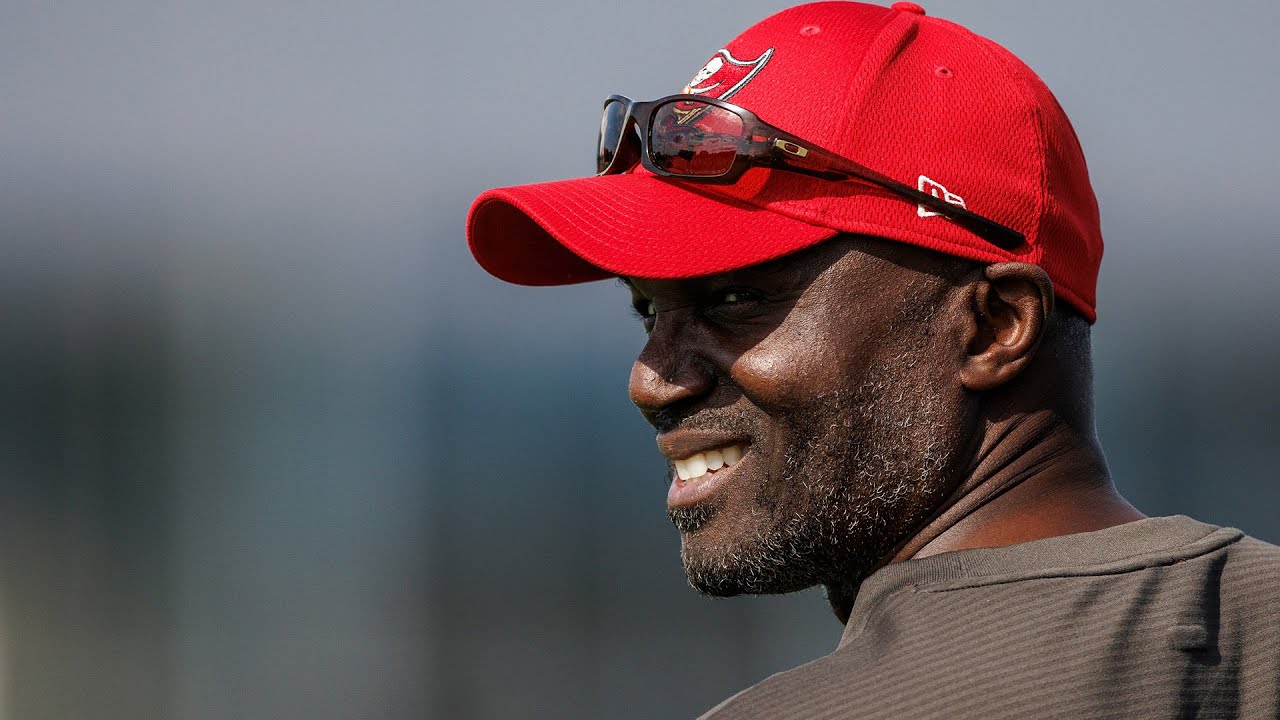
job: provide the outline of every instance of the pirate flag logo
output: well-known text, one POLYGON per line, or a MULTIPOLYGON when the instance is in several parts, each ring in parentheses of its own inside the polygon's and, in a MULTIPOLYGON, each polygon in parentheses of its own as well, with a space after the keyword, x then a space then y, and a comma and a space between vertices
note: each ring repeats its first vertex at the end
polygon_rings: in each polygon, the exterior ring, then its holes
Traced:
POLYGON ((695 75, 684 89, 682 94, 704 95, 716 99, 726 100, 737 92, 761 71, 773 53, 773 48, 769 48, 754 60, 738 60, 726 49, 719 50, 695 75))

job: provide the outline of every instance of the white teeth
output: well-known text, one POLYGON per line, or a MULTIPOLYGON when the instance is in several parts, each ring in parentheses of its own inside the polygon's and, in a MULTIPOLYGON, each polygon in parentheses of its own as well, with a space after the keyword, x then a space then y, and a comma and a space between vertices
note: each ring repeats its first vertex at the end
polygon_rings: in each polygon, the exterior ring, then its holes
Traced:
POLYGON ((707 470, 712 471, 721 469, 724 465, 724 460, 721 451, 717 450, 713 450, 706 453, 705 454, 707 470))
POLYGON ((676 460, 674 463, 677 475, 681 481, 688 481, 690 477, 686 462, 682 460, 676 460))
POLYGON ((723 459, 726 465, 731 466, 737 463, 742 458, 742 449, 740 446, 734 445, 723 449, 722 451, 723 459))
POLYGON ((705 454, 698 453, 685 460, 691 478, 698 478, 706 474, 708 470, 705 454))
POLYGON ((695 454, 687 458, 672 461, 680 481, 687 482, 697 481, 709 473, 731 466, 740 461, 743 455, 743 449, 739 444, 695 454))

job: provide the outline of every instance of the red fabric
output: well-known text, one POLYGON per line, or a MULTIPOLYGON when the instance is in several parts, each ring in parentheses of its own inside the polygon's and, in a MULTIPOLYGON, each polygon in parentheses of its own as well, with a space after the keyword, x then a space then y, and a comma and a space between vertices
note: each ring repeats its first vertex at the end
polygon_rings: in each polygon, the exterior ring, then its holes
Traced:
POLYGON ((476 259, 495 276, 522 284, 553 284, 584 281, 616 274, 649 277, 687 277, 720 272, 784 255, 842 232, 876 235, 979 261, 1020 260, 1041 265, 1053 280, 1057 295, 1094 321, 1096 279, 1103 249, 1098 214, 1083 155, 1070 123, 1049 90, 1029 68, 1003 48, 948 21, 925 16, 909 2, 894 9, 852 2, 821 2, 787 9, 749 28, 716 54, 708 68, 723 68, 695 86, 734 88, 731 101, 757 113, 763 120, 914 187, 944 187, 972 211, 1023 232, 1029 242, 1015 251, 1003 251, 941 216, 922 216, 912 201, 855 183, 832 183, 785 172, 754 169, 730 187, 665 181, 638 173, 490 190, 475 200, 468 221, 468 239, 476 259), (747 66, 727 61, 753 62, 768 53, 763 63, 747 66))

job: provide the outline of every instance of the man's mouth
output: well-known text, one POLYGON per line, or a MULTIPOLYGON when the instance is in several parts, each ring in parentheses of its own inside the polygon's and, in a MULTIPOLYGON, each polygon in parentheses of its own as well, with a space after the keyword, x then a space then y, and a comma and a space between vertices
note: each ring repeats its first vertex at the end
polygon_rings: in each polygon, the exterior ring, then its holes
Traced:
POLYGON ((701 451, 672 461, 675 473, 668 491, 667 501, 668 509, 689 508, 707 501, 720 491, 721 487, 733 481, 737 474, 737 466, 743 462, 748 450, 747 444, 733 443, 713 449, 701 451))
POLYGON ((694 483, 720 470, 731 467, 741 460, 745 449, 740 445, 735 444, 719 448, 696 453, 690 456, 672 461, 679 480, 685 483, 694 483))

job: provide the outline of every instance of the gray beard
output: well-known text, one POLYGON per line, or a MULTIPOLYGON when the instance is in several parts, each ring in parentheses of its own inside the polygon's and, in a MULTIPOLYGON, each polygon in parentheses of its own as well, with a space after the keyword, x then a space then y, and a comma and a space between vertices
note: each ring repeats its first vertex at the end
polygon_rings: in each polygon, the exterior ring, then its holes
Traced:
MULTIPOLYGON (((757 531, 751 538, 681 555, 689 583, 700 592, 715 596, 793 592, 818 584, 853 589, 886 559, 887 554, 925 521, 951 488, 949 475, 957 440, 944 415, 942 394, 928 372, 917 369, 918 352, 910 351, 875 369, 854 392, 837 392, 818 398, 818 410, 811 407, 789 419, 803 443, 788 455, 781 482, 787 493, 758 489, 752 513, 757 531)), ((668 513, 677 527, 686 532, 695 532, 715 514, 717 507, 700 507, 668 513)))

